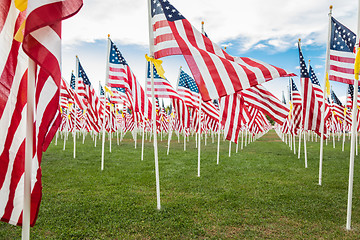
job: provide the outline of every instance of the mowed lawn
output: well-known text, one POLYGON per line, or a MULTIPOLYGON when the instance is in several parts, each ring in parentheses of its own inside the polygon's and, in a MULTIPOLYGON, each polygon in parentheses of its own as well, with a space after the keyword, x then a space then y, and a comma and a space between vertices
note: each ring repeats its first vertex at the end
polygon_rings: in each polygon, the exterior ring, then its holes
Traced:
MULTIPOLYGON (((349 141, 347 140, 345 152, 341 151, 340 142, 336 142, 337 146, 334 150, 331 142, 324 148, 323 185, 318 186, 319 142, 308 142, 308 169, 304 168, 303 153, 300 160, 278 137, 273 130, 235 154, 234 143, 232 156, 228 157, 229 142, 221 141, 220 165, 216 165, 216 144, 209 139, 206 147, 202 143, 201 168, 201 177, 197 177, 197 151, 194 138, 190 138, 187 151, 183 151, 183 141, 177 143, 177 137, 173 137, 169 156, 166 155, 167 140, 159 141, 159 158, 161 201, 161 210, 156 210, 156 196, 154 166, 152 142, 146 141, 144 161, 141 161, 141 139, 136 150, 130 132, 118 147, 114 137, 111 154, 109 151, 109 142, 106 141, 105 169, 101 172, 101 140, 96 148, 89 136, 82 145, 82 136, 77 143, 77 158, 73 160, 72 137, 68 142, 64 152, 62 139, 56 147, 53 142, 43 157, 42 168, 43 196, 36 225, 31 230, 31 239, 360 239, 360 156, 355 158, 355 170, 352 224, 353 230, 345 231, 348 182, 349 150, 349 141)), ((21 239, 21 228, 0 222, 0 239, 21 239)))

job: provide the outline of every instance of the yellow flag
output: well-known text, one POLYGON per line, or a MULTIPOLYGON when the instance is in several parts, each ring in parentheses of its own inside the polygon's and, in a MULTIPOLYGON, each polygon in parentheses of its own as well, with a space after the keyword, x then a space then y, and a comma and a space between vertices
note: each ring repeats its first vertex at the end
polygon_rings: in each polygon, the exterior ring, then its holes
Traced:
POLYGON ((146 54, 145 56, 146 60, 153 63, 156 69, 157 73, 161 78, 166 79, 164 75, 165 72, 161 64, 162 64, 162 60, 157 59, 150 57, 146 54))
POLYGON ((330 84, 328 76, 328 73, 326 73, 326 92, 329 97, 330 95, 330 84))
POLYGON ((23 31, 25 27, 25 23, 26 21, 24 20, 21 25, 20 27, 16 33, 14 37, 14 41, 15 40, 21 43, 22 42, 24 37, 23 32, 23 31))
POLYGON ((18 10, 22 12, 27 9, 28 0, 16 0, 14 1, 15 5, 15 6, 18 10))
POLYGON ((357 48, 357 52, 355 60, 354 69, 355 79, 358 80, 359 80, 360 63, 360 48, 357 48))
POLYGON ((289 119, 291 119, 291 114, 293 106, 291 101, 289 102, 290 104, 290 108, 289 115, 289 119))
POLYGON ((345 106, 344 111, 344 117, 346 115, 347 109, 345 106))
POLYGON ((107 92, 112 96, 114 96, 114 93, 106 86, 104 86, 105 93, 106 92, 107 92))

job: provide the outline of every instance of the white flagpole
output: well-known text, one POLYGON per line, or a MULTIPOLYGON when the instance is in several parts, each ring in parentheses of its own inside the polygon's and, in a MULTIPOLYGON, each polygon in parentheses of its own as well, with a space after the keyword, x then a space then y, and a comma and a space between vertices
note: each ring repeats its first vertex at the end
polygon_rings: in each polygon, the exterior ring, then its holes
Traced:
POLYGON ((198 139, 198 143, 197 141, 198 145, 198 177, 200 177, 200 158, 201 150, 200 152, 201 146, 201 108, 202 102, 201 104, 202 99, 201 101, 201 95, 199 98, 199 110, 198 114, 199 122, 198 139))
MULTIPOLYGON (((305 131, 303 131, 304 137, 304 152, 305 164, 305 168, 309 167, 308 166, 307 159, 307 152, 306 139, 306 135, 305 131)), ((301 140, 299 137, 299 142, 301 140)), ((300 152, 300 149, 299 150, 300 152)))
MULTIPOLYGON (((154 78, 153 71, 154 67, 153 62, 150 62, 151 85, 152 97, 152 109, 153 127, 154 141, 153 139, 154 145, 155 169, 156 181, 157 205, 157 209, 159 210, 161 209, 160 196, 160 187, 159 176, 158 155, 157 137, 156 120, 155 102, 154 89, 154 78)), ((148 0, 148 12, 149 34, 149 39, 150 57, 154 57, 154 45, 153 40, 154 42, 153 33, 153 28, 151 18, 151 0, 148 0)))
MULTIPOLYGON (((219 124, 218 127, 218 137, 217 152, 217 165, 219 164, 219 160, 220 146, 220 141, 221 129, 220 131, 221 127, 221 119, 218 124, 219 124)), ((220 100, 219 102, 219 107, 220 105, 220 100)))
POLYGON ((27 114, 26 137, 25 149, 24 188, 24 201, 22 221, 22 240, 26 240, 30 239, 30 230, 31 196, 31 181, 32 171, 33 149, 33 134, 34 112, 35 95, 36 69, 36 63, 29 58, 28 74, 27 89, 27 114))
MULTIPOLYGON (((77 117, 77 113, 76 104, 74 100, 73 106, 74 112, 75 112, 73 133, 73 140, 74 144, 73 155, 74 160, 76 157, 76 135, 77 117)), ((78 60, 76 60, 76 68, 75 85, 75 93, 77 93, 78 79, 78 60)), ((78 57, 75 58, 78 59, 78 57)))
MULTIPOLYGON (((347 216, 346 229, 349 230, 351 229, 351 225, 352 203, 353 187, 354 167, 355 143, 355 139, 357 136, 357 116, 358 108, 357 110, 358 90, 358 76, 356 76, 354 80, 353 106, 352 113, 352 125, 351 144, 350 153, 349 176, 348 195, 347 212, 347 216)), ((358 53, 359 49, 359 45, 360 23, 360 0, 358 2, 358 15, 356 45, 356 53, 358 53)))
MULTIPOLYGON (((168 135, 168 142, 167 155, 169 155, 169 152, 171 140, 173 129, 173 120, 171 116, 170 117, 170 127, 168 135)), ((182 67, 180 66, 179 72, 177 80, 176 89, 176 93, 178 89, 179 80, 182 67)), ((185 149, 186 141, 184 141, 184 151, 185 149)), ((184 133, 184 140, 185 138, 185 131, 184 133)), ((178 135, 178 140, 179 138, 180 132, 178 135)))
POLYGON ((104 92, 103 108, 103 114, 102 131, 102 147, 101 164, 101 170, 105 169, 104 168, 104 148, 106 135, 105 134, 105 119, 106 109, 105 111, 106 107, 106 95, 104 92))
POLYGON ((229 142, 229 157, 231 157, 231 139, 229 142))
POLYGON ((324 120, 326 93, 326 82, 327 80, 326 75, 328 74, 329 70, 329 61, 330 53, 329 46, 330 48, 331 28, 331 24, 332 8, 332 4, 330 7, 330 11, 328 15, 329 16, 328 31, 328 38, 326 54, 326 56, 325 77, 323 95, 323 103, 321 109, 321 120, 320 129, 321 133, 320 144, 320 150, 319 169, 319 185, 323 184, 322 183, 322 170, 323 156, 324 128, 324 120))

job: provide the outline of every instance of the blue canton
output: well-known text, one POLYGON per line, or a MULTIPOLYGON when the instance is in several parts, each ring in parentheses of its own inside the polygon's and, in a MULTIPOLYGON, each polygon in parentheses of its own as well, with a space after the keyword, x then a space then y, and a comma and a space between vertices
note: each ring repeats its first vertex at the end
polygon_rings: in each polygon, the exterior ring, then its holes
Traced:
POLYGON ((168 21, 174 21, 184 19, 184 18, 180 12, 175 8, 166 0, 152 0, 151 3, 151 9, 152 17, 157 14, 159 14, 164 13, 168 21))
POLYGON ((75 88, 75 77, 73 73, 71 73, 71 77, 70 86, 74 91, 75 88))
POLYGON ((303 78, 309 78, 309 74, 306 67, 305 60, 304 60, 302 52, 299 43, 298 45, 299 52, 300 66, 300 77, 303 78))
POLYGON ((80 63, 80 62, 79 60, 78 72, 79 70, 78 75, 78 77, 83 79, 83 83, 87 85, 91 85, 91 83, 88 78, 85 72, 80 63))
POLYGON ((332 16, 331 21, 332 26, 331 28, 331 32, 330 49, 333 50, 348 52, 353 52, 355 46, 356 40, 356 35, 350 30, 339 22, 334 18, 332 16))
POLYGON ((331 98, 335 104, 340 105, 338 106, 342 106, 342 104, 340 100, 338 98, 334 92, 334 91, 331 90, 331 98))
POLYGON ((114 43, 110 40, 111 44, 110 49, 109 62, 113 64, 120 64, 127 65, 127 63, 123 56, 114 43))
POLYGON ((316 84, 316 85, 320 86, 319 80, 317 78, 314 71, 313 70, 311 66, 309 68, 309 73, 312 84, 316 84))
MULTIPOLYGON (((150 80, 151 76, 150 69, 150 65, 151 65, 149 61, 147 64, 147 78, 149 78, 150 80)), ((153 73, 154 79, 157 78, 161 78, 158 74, 156 70, 155 66, 153 66, 153 73)))
POLYGON ((192 78, 182 70, 181 71, 179 81, 179 86, 187 88, 191 90, 192 92, 199 93, 199 90, 194 79, 192 78))

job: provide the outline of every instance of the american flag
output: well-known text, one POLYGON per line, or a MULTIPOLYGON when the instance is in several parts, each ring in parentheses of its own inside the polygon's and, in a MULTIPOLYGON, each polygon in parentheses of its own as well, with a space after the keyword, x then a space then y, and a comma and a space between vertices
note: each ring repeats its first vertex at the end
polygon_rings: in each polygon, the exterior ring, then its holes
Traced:
POLYGON ((354 84, 354 68, 355 58, 354 49, 356 41, 356 35, 350 30, 345 26, 332 17, 331 22, 330 51, 329 72, 329 80, 350 84, 354 84))
POLYGON ((290 103, 292 106, 292 111, 290 117, 292 121, 291 122, 290 126, 290 130, 293 134, 297 134, 301 127, 302 101, 302 97, 293 79, 290 79, 290 103))
POLYGON ((283 103, 261 85, 258 85, 242 91, 240 93, 246 103, 259 110, 266 114, 279 124, 283 124, 286 120, 288 116, 289 110, 283 103))
POLYGON ((153 31, 154 57, 158 58, 171 55, 183 55, 189 66, 198 86, 200 86, 200 92, 204 101, 219 98, 278 77, 288 76, 290 74, 284 70, 251 58, 230 56, 217 45, 204 35, 197 30, 185 19, 183 15, 166 0, 151 0, 151 24, 153 31))
POLYGON ((221 98, 220 101, 221 114, 222 118, 221 124, 224 128, 224 134, 227 140, 237 143, 239 133, 241 126, 242 113, 244 105, 244 103, 239 94, 235 93, 221 98))
POLYGON ((135 112, 140 112, 145 119, 151 119, 151 104, 143 89, 133 73, 130 68, 125 59, 115 44, 109 39, 110 44, 108 77, 107 82, 109 87, 117 88, 115 87, 126 88, 126 93, 130 96, 127 98, 132 99, 133 103, 132 110, 135 112))
POLYGON ((313 69, 309 63, 309 74, 312 85, 315 92, 316 97, 320 100, 323 101, 323 90, 321 88, 320 83, 313 69))
MULTIPOLYGON (((310 76, 305 63, 305 62, 299 42, 298 46, 299 50, 300 68, 300 76, 303 86, 304 95, 303 96, 302 123, 304 130, 312 130, 319 135, 321 134, 320 127, 322 114, 321 113, 321 107, 323 103, 322 100, 317 97, 311 81, 310 80, 310 76)), ((332 115, 328 108, 325 107, 324 118, 324 122, 326 122, 327 118, 332 115)), ((324 132, 326 132, 326 127, 324 127, 324 132)))
POLYGON ((193 78, 191 77, 181 69, 180 70, 179 81, 177 90, 179 94, 184 100, 186 105, 190 107, 197 108, 199 107, 200 99, 199 89, 198 88, 193 78))
POLYGON ((87 111, 88 116, 92 127, 96 132, 99 132, 101 128, 100 110, 101 112, 102 110, 101 102, 94 89, 81 64, 79 59, 77 57, 78 63, 78 93, 81 97, 85 98, 88 104, 87 111))
MULTIPOLYGON (((164 79, 159 76, 155 67, 153 67, 154 90, 154 97, 161 98, 180 98, 179 94, 178 94, 167 79, 164 79)), ((152 96, 151 85, 151 79, 150 62, 147 62, 147 82, 146 86, 147 96, 150 97, 152 96)))
POLYGON ((0 15, 0 113, 0 123, 2 131, 0 139, 0 217, 2 221, 17 225, 22 225, 22 219, 24 188, 24 162, 25 154, 27 87, 27 70, 28 63, 26 54, 38 65, 35 86, 34 135, 34 148, 32 164, 31 203, 30 221, 32 226, 34 225, 38 214, 42 193, 40 164, 42 157, 42 152, 46 150, 61 122, 59 106, 61 75, 60 67, 61 55, 61 21, 77 12, 82 7, 82 1, 72 1, 67 0, 59 2, 49 1, 38 1, 28 0, 28 10, 21 12, 15 8, 14 1, 2 1, 0 15), (23 44, 13 39, 26 17, 26 11, 27 15, 23 44), (69 11, 60 11, 65 8, 69 11), (54 36, 51 40, 49 36, 54 36))
POLYGON ((331 91, 331 95, 332 103, 331 107, 334 115, 335 115, 336 119, 338 119, 342 121, 344 120, 344 116, 345 110, 343 105, 332 89, 331 91))

